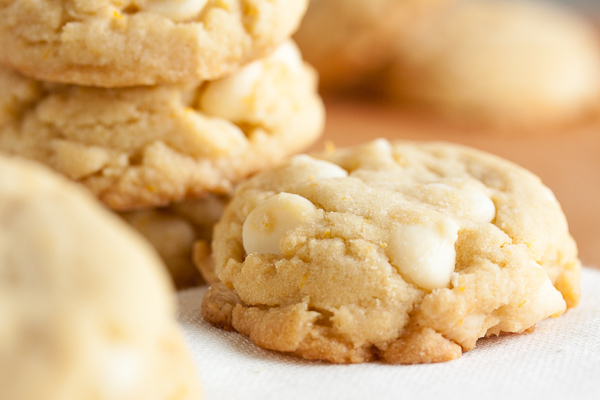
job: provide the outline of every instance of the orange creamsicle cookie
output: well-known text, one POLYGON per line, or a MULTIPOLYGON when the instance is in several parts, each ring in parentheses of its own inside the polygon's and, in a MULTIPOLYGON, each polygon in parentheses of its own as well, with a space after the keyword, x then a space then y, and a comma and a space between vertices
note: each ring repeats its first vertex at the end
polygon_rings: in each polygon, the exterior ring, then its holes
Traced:
POLYGON ((363 83, 369 86, 369 80, 393 59, 395 44, 422 22, 430 19, 448 4, 457 0, 314 0, 309 3, 308 9, 300 27, 294 36, 306 60, 319 71, 321 87, 328 91, 348 88, 363 83))
POLYGON ((106 87, 119 87, 168 83, 188 83, 217 78, 230 74, 249 62, 267 55, 288 38, 296 29, 306 9, 307 0, 76 0, 56 1, 0 0, 0 63, 33 78, 47 81, 106 87))
POLYGON ((596 28, 583 18, 560 8, 549 2, 514 0, 467 0, 458 3, 417 29, 397 44, 394 58, 384 90, 399 101, 412 103, 449 118, 466 124, 534 128, 572 123, 598 113, 600 106, 600 42, 596 28))
POLYGON ((300 154, 276 169, 260 173, 239 186, 221 221, 216 226, 213 241, 215 271, 220 281, 213 284, 203 301, 202 312, 206 321, 223 328, 237 330, 261 347, 337 363, 355 363, 380 359, 389 363, 424 363, 450 360, 475 347, 478 338, 508 332, 524 332, 546 317, 557 316, 578 303, 580 262, 564 216, 552 192, 533 174, 500 158, 470 148, 444 143, 390 142, 379 140, 359 146, 313 157, 300 154))
POLYGON ((304 149, 316 141, 322 131, 324 119, 324 107, 316 91, 316 74, 304 61, 293 42, 286 42, 268 57, 252 63, 230 76, 218 80, 187 85, 170 85, 116 89, 107 89, 45 83, 28 79, 6 69, 0 69, 0 106, 0 150, 37 160, 86 186, 111 208, 124 211, 136 208, 164 206, 174 202, 203 197, 209 193, 228 193, 236 182, 258 170, 275 164, 288 155, 304 149))
POLYGON ((109 400, 199 400, 201 396, 193 363, 187 353, 175 319, 174 294, 163 265, 151 247, 120 219, 106 209, 87 191, 46 168, 29 161, 0 156, 0 312, 2 316, 0 327, 0 385, 3 399, 20 400, 77 400, 86 399, 109 400))

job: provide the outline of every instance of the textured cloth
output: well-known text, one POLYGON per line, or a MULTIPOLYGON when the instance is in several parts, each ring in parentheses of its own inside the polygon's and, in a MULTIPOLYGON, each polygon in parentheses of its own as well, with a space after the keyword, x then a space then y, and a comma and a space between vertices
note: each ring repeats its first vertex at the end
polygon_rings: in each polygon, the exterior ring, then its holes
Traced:
POLYGON ((179 292, 180 323, 200 376, 207 400, 254 399, 268 400, 325 399, 437 399, 507 399, 600 399, 600 271, 584 268, 582 274, 582 299, 578 307, 569 310, 560 318, 541 321, 532 334, 508 335, 500 337, 480 340, 475 349, 464 354, 460 359, 446 363, 408 366, 371 363, 352 365, 338 365, 309 361, 259 348, 238 333, 219 330, 204 322, 200 314, 201 300, 207 288, 203 287, 179 292))

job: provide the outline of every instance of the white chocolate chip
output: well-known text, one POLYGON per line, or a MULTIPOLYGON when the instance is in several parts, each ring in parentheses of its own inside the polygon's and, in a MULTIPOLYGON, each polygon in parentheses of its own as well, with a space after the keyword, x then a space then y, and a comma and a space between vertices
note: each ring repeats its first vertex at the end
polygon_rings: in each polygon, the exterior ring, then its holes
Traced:
POLYGON ((268 58, 269 60, 285 64, 289 69, 294 70, 301 70, 303 65, 302 56, 300 51, 296 45, 293 41, 290 40, 280 45, 268 58))
POLYGON ((258 96, 258 83, 272 70, 268 64, 277 64, 294 74, 302 70, 303 64, 301 56, 296 46, 291 42, 286 42, 277 48, 275 52, 268 57, 264 59, 250 63, 234 74, 208 83, 200 98, 199 107, 207 113, 237 122, 254 122, 257 117, 256 103, 258 96))
MULTIPOLYGON (((513 311, 513 314, 518 316, 517 318, 519 325, 515 327, 515 321, 512 319, 508 319, 497 325, 497 329, 504 331, 521 331, 534 325, 536 322, 553 315, 557 316, 563 313, 566 309, 566 304, 561 294, 553 285, 548 277, 544 276, 542 282, 534 292, 530 294, 527 300, 521 304, 517 309, 513 311)), ((542 270, 541 274, 546 274, 542 270)))
POLYGON ((416 194, 421 201, 431 204, 441 209, 449 211, 456 217, 465 218, 475 221, 491 222, 495 218, 496 210, 494 202, 482 191, 476 188, 465 186, 457 188, 443 183, 430 183, 420 187, 416 194))
POLYGON ((392 233, 387 250, 392 263, 399 268, 400 273, 408 280, 414 283, 423 289, 430 290, 447 286, 454 271, 456 254, 454 244, 458 237, 458 224, 451 220, 445 220, 432 225, 400 225, 392 233))
POLYGON ((374 153, 376 154, 379 153, 382 155, 387 155, 392 153, 392 147, 388 140, 381 138, 379 138, 374 140, 369 144, 366 147, 374 153))
POLYGON ((371 166, 392 165, 396 163, 396 162, 393 156, 393 152, 391 144, 385 139, 380 138, 375 140, 374 140, 362 148, 358 154, 358 157, 363 168, 370 168, 371 166))
POLYGON ((249 64, 237 72, 231 75, 209 83, 206 87, 200 100, 200 108, 207 113, 237 122, 251 119, 254 113, 254 96, 255 88, 264 73, 264 67, 261 61, 256 61, 249 64))
POLYGON ((187 150, 193 154, 198 154, 204 157, 212 157, 216 158, 224 155, 233 154, 247 148, 249 144, 247 138, 241 129, 230 121, 222 119, 209 117, 193 111, 191 111, 186 114, 194 128, 187 131, 183 131, 179 140, 183 142, 179 146, 185 146, 187 150))
POLYGON ((560 315, 566 310, 566 304, 560 292, 553 285, 549 278, 547 278, 532 297, 530 301, 521 307, 523 312, 530 312, 531 314, 535 314, 534 320, 538 320, 545 317, 557 314, 560 315))
POLYGON ((496 213, 496 208, 494 203, 489 196, 480 191, 475 190, 471 190, 464 193, 467 203, 470 205, 468 215, 470 215, 472 220, 490 222, 494 220, 496 213))
POLYGON ((139 5, 140 9, 160 14, 176 22, 190 20, 198 16, 205 6, 208 0, 150 0, 141 5, 139 5))
POLYGON ((335 164, 330 162, 316 159, 307 155, 297 155, 291 158, 290 165, 294 166, 295 173, 306 175, 307 178, 311 179, 334 178, 346 177, 348 174, 346 170, 335 164))
POLYGON ((250 212, 243 225, 242 235, 243 245, 247 254, 253 253, 266 254, 280 254, 279 242, 282 237, 289 231, 316 218, 317 209, 314 204, 305 198, 296 194, 284 193, 279 193, 259 203, 257 207, 250 212))

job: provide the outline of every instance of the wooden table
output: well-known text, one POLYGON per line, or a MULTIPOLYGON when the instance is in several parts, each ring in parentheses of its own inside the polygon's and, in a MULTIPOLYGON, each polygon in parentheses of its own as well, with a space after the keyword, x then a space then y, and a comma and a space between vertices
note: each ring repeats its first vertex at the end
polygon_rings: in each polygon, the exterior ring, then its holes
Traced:
POLYGON ((569 222, 571 232, 579 245, 581 261, 588 266, 600 267, 600 118, 567 129, 534 133, 494 132, 477 129, 465 129, 425 114, 389 105, 379 105, 373 102, 344 99, 326 99, 327 120, 324 138, 312 149, 322 149, 324 142, 331 141, 337 146, 348 146, 379 137, 391 139, 442 140, 469 145, 499 155, 515 162, 537 174, 551 188, 562 205, 569 222))

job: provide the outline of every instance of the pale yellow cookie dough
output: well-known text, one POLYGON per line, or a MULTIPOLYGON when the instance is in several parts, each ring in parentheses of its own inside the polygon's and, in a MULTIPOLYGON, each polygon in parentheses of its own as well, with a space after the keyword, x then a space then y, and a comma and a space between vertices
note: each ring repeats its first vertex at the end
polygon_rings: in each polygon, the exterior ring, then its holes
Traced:
POLYGON ((218 80, 190 85, 103 89, 18 80, 14 83, 14 73, 0 68, 0 105, 10 104, 0 111, 0 150, 40 161, 69 177, 85 185, 110 207, 117 210, 160 206, 204 196, 208 193, 228 193, 236 182, 258 170, 276 164, 286 156, 304 149, 316 141, 322 131, 324 120, 324 107, 316 92, 316 74, 304 61, 293 42, 286 42, 268 57, 252 63, 230 76, 218 80))
POLYGON ((471 124, 534 127, 575 122, 600 109, 600 43, 597 30, 584 18, 546 2, 503 0, 469 0, 460 2, 398 42, 394 63, 390 68, 390 80, 383 89, 396 99, 422 106, 453 119, 471 124))
POLYGON ((307 0, 79 0, 54 1, 0 0, 0 63, 33 78, 47 81, 106 87, 118 87, 167 83, 191 83, 201 80, 214 79, 230 74, 246 63, 265 56, 290 36, 298 26, 307 6, 307 0))
MULTIPOLYGON (((146 209, 120 213, 123 218, 146 238, 156 249, 166 265, 173 280, 178 289, 199 285, 205 282, 198 268, 194 264, 196 242, 203 241, 208 245, 212 237, 212 229, 222 214, 227 198, 210 195, 203 199, 173 204, 166 207, 146 209)), ((201 262, 209 263, 209 259, 205 259, 201 262)))
POLYGON ((391 60, 394 43, 408 31, 412 30, 415 24, 427 19, 448 3, 454 0, 312 0, 298 30, 294 36, 306 60, 319 71, 322 90, 329 91, 349 88, 364 82, 391 60))
POLYGON ((187 353, 175 320, 174 294, 160 260, 148 244, 122 221, 105 209, 86 191, 40 165, 27 161, 0 156, 0 312, 2 319, 0 326, 0 386, 2 399, 19 400, 124 400, 197 400, 202 398, 193 364, 187 353))
POLYGON ((546 317, 556 317, 578 303, 580 263, 564 215, 553 193, 533 174, 500 158, 470 148, 444 143, 394 142, 378 141, 313 157, 302 155, 279 167, 260 173, 239 186, 215 231, 213 241, 214 269, 220 281, 212 285, 203 301, 202 314, 207 321, 222 328, 238 330, 261 347, 337 363, 353 363, 380 360, 390 363, 424 363, 451 360, 474 348, 479 338, 509 332, 524 332, 546 317))

